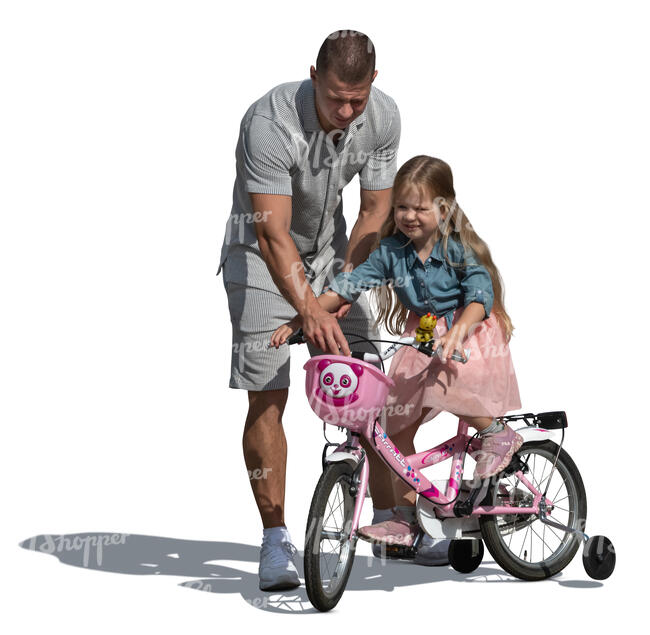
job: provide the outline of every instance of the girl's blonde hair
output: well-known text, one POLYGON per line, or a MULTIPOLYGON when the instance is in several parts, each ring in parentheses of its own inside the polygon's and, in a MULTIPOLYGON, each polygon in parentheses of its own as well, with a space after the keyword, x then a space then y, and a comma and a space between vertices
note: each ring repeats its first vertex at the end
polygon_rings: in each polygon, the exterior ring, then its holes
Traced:
MULTIPOLYGON (((492 311, 503 326, 507 342, 509 341, 514 328, 504 306, 504 291, 502 279, 492 259, 488 246, 475 232, 467 217, 457 203, 453 183, 453 177, 449 165, 442 160, 424 155, 414 157, 401 166, 395 178, 392 193, 391 212, 384 223, 372 248, 377 248, 382 239, 398 232, 394 218, 394 208, 396 199, 408 189, 413 188, 419 191, 421 196, 427 196, 436 201, 444 215, 444 219, 439 226, 442 242, 443 255, 450 266, 463 268, 466 263, 455 263, 450 260, 448 254, 448 241, 450 236, 461 243, 467 253, 468 248, 473 251, 477 259, 488 271, 492 281, 494 296, 492 311)), ((407 319, 408 310, 398 299, 391 282, 386 286, 373 288, 371 292, 378 309, 378 314, 375 325, 383 324, 389 333, 396 335, 402 335, 407 319)))

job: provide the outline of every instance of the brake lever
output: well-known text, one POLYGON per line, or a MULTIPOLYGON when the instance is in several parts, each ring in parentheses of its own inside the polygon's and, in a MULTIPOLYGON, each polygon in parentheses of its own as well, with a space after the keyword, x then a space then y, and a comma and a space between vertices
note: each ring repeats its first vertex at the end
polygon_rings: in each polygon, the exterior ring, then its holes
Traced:
MULTIPOLYGON (((435 355, 441 356, 443 348, 440 344, 435 350, 433 349, 434 339, 421 343, 417 348, 419 351, 424 353, 431 357, 435 355)), ((465 364, 469 359, 471 353, 471 349, 464 349, 465 359, 455 351, 454 351, 450 357, 451 360, 457 361, 465 364)))
MULTIPOLYGON (((466 363, 469 359, 471 353, 471 349, 464 349, 465 358, 458 354, 455 350, 450 357, 452 360, 461 362, 462 363, 466 363)), ((443 351, 443 347, 439 346, 435 351, 439 358, 443 351)))

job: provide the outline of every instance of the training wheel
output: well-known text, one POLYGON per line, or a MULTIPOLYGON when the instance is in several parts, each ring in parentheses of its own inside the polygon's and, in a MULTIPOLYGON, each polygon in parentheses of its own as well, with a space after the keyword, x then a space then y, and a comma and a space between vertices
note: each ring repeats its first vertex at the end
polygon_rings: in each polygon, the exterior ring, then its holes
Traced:
POLYGON ((615 568, 616 556, 612 542, 606 536, 593 536, 584 544, 583 555, 583 563, 585 570, 590 577, 597 580, 603 580, 609 577, 615 568))
POLYGON ((470 573, 477 569, 482 561, 484 553, 483 541, 478 539, 451 540, 448 550, 448 558, 452 568, 460 573, 470 573))

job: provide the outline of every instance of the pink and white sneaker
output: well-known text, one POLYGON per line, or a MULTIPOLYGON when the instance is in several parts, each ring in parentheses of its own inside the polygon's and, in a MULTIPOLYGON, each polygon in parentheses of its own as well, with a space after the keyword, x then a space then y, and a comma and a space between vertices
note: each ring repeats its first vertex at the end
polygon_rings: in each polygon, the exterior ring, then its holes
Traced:
POLYGON ((388 520, 372 525, 365 526, 358 529, 359 537, 365 540, 378 543, 384 543, 389 545, 412 546, 419 529, 417 522, 409 523, 398 510, 394 510, 392 515, 388 520))
POLYGON ((480 450, 476 452, 475 456, 477 463, 474 473, 475 478, 484 479, 491 477, 505 469, 509 464, 515 452, 520 448, 523 443, 523 438, 506 425, 502 431, 495 433, 487 434, 482 437, 482 445, 480 450))

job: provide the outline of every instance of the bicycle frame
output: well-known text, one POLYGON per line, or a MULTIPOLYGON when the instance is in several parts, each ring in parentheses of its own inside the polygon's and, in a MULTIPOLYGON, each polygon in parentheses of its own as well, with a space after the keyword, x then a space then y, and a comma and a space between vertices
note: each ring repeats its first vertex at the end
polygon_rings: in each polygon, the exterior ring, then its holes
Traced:
MULTIPOLYGON (((578 545, 559 537, 560 545, 550 550, 549 560, 533 561, 531 536, 531 562, 502 546, 502 526, 508 523, 507 533, 515 533, 520 526, 531 527, 537 517, 546 526, 556 528, 584 542, 583 563, 588 574, 595 579, 606 579, 614 569, 615 555, 611 541, 604 536, 589 536, 583 531, 584 516, 578 519, 582 524, 576 527, 575 509, 586 515, 586 499, 583 485, 575 464, 562 449, 567 419, 565 411, 519 414, 497 417, 505 424, 521 421, 526 427, 516 429, 525 442, 531 442, 530 455, 551 453, 551 471, 535 478, 535 461, 530 468, 528 459, 515 454, 506 468, 490 479, 475 480, 466 498, 462 480, 466 453, 482 451, 482 440, 469 435, 467 422, 460 416, 456 435, 428 450, 403 455, 382 427, 389 391, 396 384, 383 371, 370 363, 390 358, 401 345, 413 345, 413 337, 405 337, 396 342, 386 351, 378 354, 355 352, 351 356, 325 355, 312 357, 303 367, 306 371, 306 391, 311 408, 324 422, 347 430, 347 440, 341 444, 327 443, 323 451, 323 474, 311 505, 323 524, 330 498, 342 475, 349 486, 348 495, 355 500, 351 520, 349 505, 344 513, 345 525, 334 530, 322 529, 318 537, 308 530, 309 552, 319 559, 305 559, 305 578, 309 598, 319 610, 330 610, 337 603, 344 588, 335 588, 336 594, 328 598, 321 595, 324 589, 320 566, 322 540, 355 543, 359 537, 358 528, 369 480, 369 466, 361 440, 365 437, 367 447, 378 455, 390 470, 418 494, 417 516, 420 529, 411 546, 399 554, 417 558, 418 548, 424 532, 434 538, 450 539, 448 557, 453 568, 464 573, 475 570, 483 556, 483 539, 498 563, 508 572, 521 579, 532 580, 544 579, 562 570, 574 555, 578 545), (545 496, 556 468, 567 477, 567 499, 571 487, 577 496, 565 525, 557 522, 550 513, 555 507, 564 509, 545 496), (449 479, 442 484, 429 481, 422 470, 447 460, 451 461, 449 479), (563 431, 560 444, 546 443, 555 429, 563 431), (346 462, 351 469, 326 470, 327 463, 346 462), (475 505, 487 492, 498 505, 475 505), (471 548, 471 553, 459 546, 464 538, 478 540, 471 548), (481 516, 502 516, 500 520, 477 523, 481 516), (515 483, 501 483, 501 477, 517 479, 515 483), (327 456, 327 448, 336 445, 336 450, 327 456)), ((347 549, 337 562, 344 562, 340 579, 343 585, 347 582, 354 552, 347 549)), ((434 341, 415 347, 432 357, 434 341)), ((303 336, 300 332, 287 343, 298 343, 303 336)), ((469 357, 466 352, 457 361, 465 363, 469 357)))
MULTIPOLYGON (((352 455, 356 464, 362 461, 359 476, 358 492, 365 493, 369 479, 369 468, 360 444, 361 433, 390 469, 420 495, 424 497, 436 506, 437 515, 441 518, 455 518, 453 507, 461 487, 464 461, 468 443, 471 450, 480 450, 481 443, 479 439, 470 440, 467 423, 460 418, 456 436, 430 449, 410 455, 403 455, 384 431, 379 422, 375 421, 372 427, 372 439, 370 434, 348 431, 348 439, 338 446, 334 452, 326 458, 334 461, 347 460, 352 455), (420 470, 450 459, 452 462, 446 493, 441 492, 420 470)), ((516 507, 517 515, 540 514, 539 506, 543 495, 525 476, 520 469, 513 474, 535 496, 530 507, 516 507)), ((513 513, 513 506, 476 506, 471 513, 472 517, 483 515, 504 515, 513 513)), ((357 530, 364 500, 364 495, 358 495, 356 500, 350 535, 355 535, 357 530)), ((547 498, 545 504, 553 506, 547 498)))
MULTIPOLYGON (((438 518, 473 517, 484 515, 511 515, 515 506, 517 515, 540 514, 540 504, 544 495, 536 489, 520 469, 513 474, 534 496, 529 508, 512 505, 492 506, 472 506, 481 490, 473 490, 466 509, 454 506, 460 499, 464 461, 467 450, 479 451, 483 441, 469 437, 467 422, 460 418, 456 436, 426 451, 404 456, 395 445, 380 424, 389 391, 394 384, 392 380, 375 366, 362 359, 335 355, 314 356, 305 364, 307 397, 314 412, 326 423, 348 429, 348 438, 326 461, 350 461, 354 466, 362 462, 357 490, 365 493, 369 478, 369 471, 360 442, 361 435, 392 471, 432 505, 438 518), (441 462, 451 458, 450 476, 444 494, 421 472, 424 468, 441 462)), ((357 496, 350 535, 354 535, 358 527, 364 496, 357 496)), ((393 355, 402 340, 382 355, 393 355)), ((537 429, 534 435, 547 435, 549 431, 537 429)), ((360 354, 374 362, 375 355, 360 354)), ((552 509, 552 502, 545 498, 546 505, 552 509)), ((516 420, 526 415, 512 417, 516 420)))

